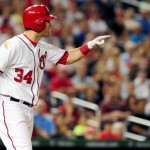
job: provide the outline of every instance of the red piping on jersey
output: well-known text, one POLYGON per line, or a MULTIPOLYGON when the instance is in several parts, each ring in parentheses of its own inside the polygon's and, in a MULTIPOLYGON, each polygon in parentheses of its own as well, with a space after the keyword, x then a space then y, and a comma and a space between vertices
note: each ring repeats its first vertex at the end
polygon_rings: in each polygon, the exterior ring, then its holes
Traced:
MULTIPOLYGON (((37 92, 37 96, 39 92, 39 88, 40 86, 37 79, 38 90, 37 92)), ((40 49, 39 48, 38 55, 39 59, 40 60, 40 49)), ((39 73, 38 68, 37 66, 37 74, 38 72, 37 78, 39 78, 39 73)), ((37 99, 37 103, 34 105, 37 105, 38 101, 37 99)), ((38 67, 40 65, 38 63, 38 67)), ((40 61, 39 60, 39 63, 40 63, 40 61)))
POLYGON ((12 138, 10 136, 8 127, 6 122, 5 111, 4 104, 4 100, 2 103, 3 112, 4 122, 7 132, 7 134, 10 140, 11 140, 12 146, 15 150, 16 150, 16 149, 13 142, 12 138))
POLYGON ((0 70, 0 73, 2 73, 4 72, 0 70))
POLYGON ((39 43, 32 41, 31 38, 30 40, 26 34, 22 34, 35 46, 39 43))
POLYGON ((32 48, 31 50, 30 48, 27 44, 22 38, 17 36, 18 38, 22 40, 32 53, 33 54, 34 62, 34 77, 33 82, 31 87, 31 91, 33 95, 32 101, 32 105, 33 105, 34 97, 33 87, 35 80, 35 63, 36 65, 35 60, 35 56, 33 50, 32 52, 32 48))

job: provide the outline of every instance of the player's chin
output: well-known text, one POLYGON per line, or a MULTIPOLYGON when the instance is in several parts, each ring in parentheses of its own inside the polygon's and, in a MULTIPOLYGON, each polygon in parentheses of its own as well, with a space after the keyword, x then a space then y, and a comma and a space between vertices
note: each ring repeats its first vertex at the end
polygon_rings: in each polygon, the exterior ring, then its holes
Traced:
POLYGON ((50 37, 51 33, 51 29, 50 28, 47 32, 49 35, 50 37))
POLYGON ((49 37, 51 34, 51 30, 47 29, 46 28, 43 32, 42 30, 42 36, 45 37, 49 37))
POLYGON ((48 35, 49 36, 51 36, 51 30, 49 30, 48 35))
POLYGON ((43 35, 44 37, 48 37, 52 34, 48 32, 43 35))

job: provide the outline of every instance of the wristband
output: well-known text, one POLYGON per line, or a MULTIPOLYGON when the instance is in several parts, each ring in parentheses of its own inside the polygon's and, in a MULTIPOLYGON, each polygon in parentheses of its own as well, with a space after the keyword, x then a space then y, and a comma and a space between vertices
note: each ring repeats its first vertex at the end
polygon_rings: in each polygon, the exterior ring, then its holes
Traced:
POLYGON ((85 44, 83 45, 79 48, 82 54, 85 55, 91 51, 91 49, 89 49, 88 44, 85 44))

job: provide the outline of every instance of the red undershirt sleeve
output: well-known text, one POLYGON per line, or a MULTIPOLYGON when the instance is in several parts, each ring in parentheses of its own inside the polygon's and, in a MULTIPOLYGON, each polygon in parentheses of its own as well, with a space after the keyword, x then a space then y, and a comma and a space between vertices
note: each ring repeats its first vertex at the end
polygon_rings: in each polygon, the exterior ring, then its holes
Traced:
POLYGON ((66 51, 62 57, 57 63, 58 64, 62 64, 66 65, 67 61, 67 59, 69 55, 68 51, 66 51))

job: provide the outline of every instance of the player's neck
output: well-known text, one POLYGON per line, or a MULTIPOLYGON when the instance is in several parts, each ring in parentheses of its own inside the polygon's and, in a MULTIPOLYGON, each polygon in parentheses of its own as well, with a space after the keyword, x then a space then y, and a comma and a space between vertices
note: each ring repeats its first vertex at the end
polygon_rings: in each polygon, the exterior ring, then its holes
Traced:
POLYGON ((37 35, 39 34, 31 30, 27 30, 29 31, 26 31, 22 34, 24 34, 32 41, 37 43, 41 38, 41 36, 37 35))

